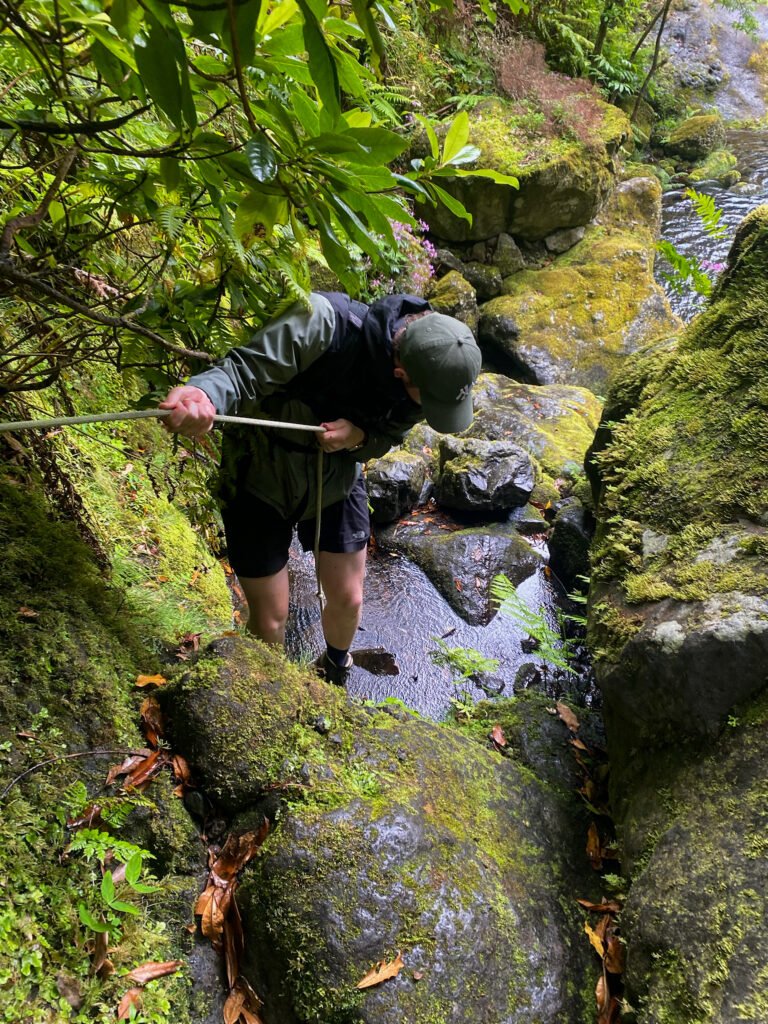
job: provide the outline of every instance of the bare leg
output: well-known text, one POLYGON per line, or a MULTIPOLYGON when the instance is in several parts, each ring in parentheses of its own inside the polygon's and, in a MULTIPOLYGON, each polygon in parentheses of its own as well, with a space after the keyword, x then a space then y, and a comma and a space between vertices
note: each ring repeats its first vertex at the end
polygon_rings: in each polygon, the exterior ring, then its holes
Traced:
POLYGON ((262 577, 248 578, 238 577, 248 603, 249 613, 248 630, 267 643, 279 645, 284 645, 286 624, 289 610, 289 581, 287 565, 274 575, 262 577))
POLYGON ((327 602, 322 615, 323 632, 327 643, 342 650, 348 650, 351 646, 361 618, 366 558, 366 548, 356 552, 337 553, 319 552, 319 574, 327 602))

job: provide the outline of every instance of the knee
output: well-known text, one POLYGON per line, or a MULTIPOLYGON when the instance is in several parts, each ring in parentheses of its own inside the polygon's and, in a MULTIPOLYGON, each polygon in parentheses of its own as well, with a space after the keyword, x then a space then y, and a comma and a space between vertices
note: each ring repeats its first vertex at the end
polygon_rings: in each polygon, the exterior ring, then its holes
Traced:
POLYGON ((363 599, 363 589, 354 582, 345 586, 336 588, 326 595, 328 603, 334 606, 336 610, 348 616, 359 615, 362 609, 363 599))

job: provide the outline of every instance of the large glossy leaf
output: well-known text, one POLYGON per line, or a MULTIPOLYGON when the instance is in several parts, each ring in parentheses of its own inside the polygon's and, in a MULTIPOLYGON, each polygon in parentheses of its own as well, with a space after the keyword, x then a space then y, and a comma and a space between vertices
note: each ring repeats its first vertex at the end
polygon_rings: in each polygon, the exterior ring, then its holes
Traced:
POLYGON ((317 17, 307 0, 297 0, 304 19, 304 39, 313 80, 323 106, 334 120, 338 118, 340 111, 340 90, 338 76, 334 58, 317 17))
POLYGON ((515 188, 519 188, 519 181, 516 177, 504 174, 491 169, 480 169, 468 170, 456 169, 453 174, 460 177, 480 177, 487 178, 499 184, 507 185, 515 188))
POLYGON ((234 231, 241 239, 253 231, 255 226, 260 224, 264 227, 267 237, 271 236, 275 225, 288 222, 288 202, 285 196, 270 195, 260 192, 253 192, 245 196, 241 201, 238 207, 234 222, 234 231))
POLYGON ((137 67, 149 95, 156 104, 179 129, 182 124, 182 110, 181 81, 175 61, 169 58, 167 42, 167 35, 159 24, 154 23, 147 36, 137 39, 135 53, 137 67))
POLYGON ((444 141, 442 157, 442 162, 447 163, 451 162, 452 158, 458 155, 467 143, 469 135, 469 121, 467 112, 464 109, 457 114, 449 129, 444 141))
POLYGON ((272 181, 276 177, 278 169, 278 161, 276 152, 266 135, 262 133, 252 137, 246 145, 246 156, 251 173, 256 180, 263 183, 272 181))
POLYGON ((454 216, 467 221, 470 225, 472 222, 472 216, 466 209, 461 202, 432 181, 427 184, 428 191, 448 209, 454 216))

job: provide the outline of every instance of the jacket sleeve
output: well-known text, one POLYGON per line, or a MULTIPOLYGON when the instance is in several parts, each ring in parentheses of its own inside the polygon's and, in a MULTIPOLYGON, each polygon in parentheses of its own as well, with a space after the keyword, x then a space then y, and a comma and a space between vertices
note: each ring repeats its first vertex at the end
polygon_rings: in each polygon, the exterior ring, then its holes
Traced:
POLYGON ((310 313, 298 304, 255 333, 247 344, 233 349, 212 368, 190 378, 187 383, 204 390, 220 414, 237 415, 244 402, 257 402, 281 387, 309 366, 327 350, 332 342, 335 325, 335 313, 330 303, 321 295, 312 292, 310 313))
POLYGON ((358 451, 354 453, 358 462, 364 463, 371 459, 378 458, 385 454, 392 448, 401 444, 405 436, 415 424, 421 420, 422 416, 417 413, 412 419, 389 423, 386 427, 369 432, 365 445, 358 451))

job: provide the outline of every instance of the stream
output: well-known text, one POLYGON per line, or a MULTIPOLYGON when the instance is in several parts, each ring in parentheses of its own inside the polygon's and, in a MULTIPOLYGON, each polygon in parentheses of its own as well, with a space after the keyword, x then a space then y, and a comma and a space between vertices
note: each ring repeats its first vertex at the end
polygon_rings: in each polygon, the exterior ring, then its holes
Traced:
MULTIPOLYGON (((731 188, 722 188, 713 182, 697 184, 696 190, 712 196, 716 205, 722 212, 721 224, 728 230, 722 239, 713 239, 705 233, 689 199, 685 195, 687 185, 665 193, 663 199, 662 238, 672 242, 684 256, 697 256, 709 276, 714 280, 717 275, 717 268, 724 263, 738 224, 755 207, 768 201, 768 131, 742 130, 730 130, 727 135, 727 148, 736 155, 743 180, 731 188)), ((661 261, 657 261, 657 277, 667 291, 673 311, 687 323, 705 305, 706 299, 691 289, 678 295, 663 278, 661 261)))

